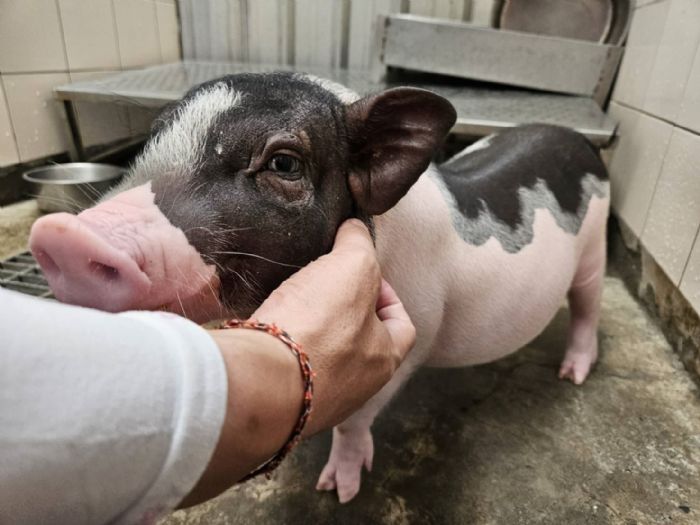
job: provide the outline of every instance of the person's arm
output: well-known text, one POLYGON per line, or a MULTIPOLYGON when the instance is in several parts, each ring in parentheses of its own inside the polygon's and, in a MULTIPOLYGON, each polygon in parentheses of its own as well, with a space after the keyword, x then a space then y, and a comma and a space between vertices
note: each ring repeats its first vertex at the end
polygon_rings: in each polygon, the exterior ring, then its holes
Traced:
POLYGON ((0 523, 135 523, 171 510, 191 489, 204 470, 216 444, 226 414, 227 376, 220 350, 205 330, 184 318, 151 312, 132 312, 117 315, 41 300, 0 289, 0 523))
MULTIPOLYGON (((0 290, 0 505, 0 522, 130 523, 149 520, 175 507, 183 498, 186 505, 214 496, 272 455, 285 442, 297 418, 301 401, 300 369, 286 346, 270 335, 241 329, 207 332, 187 320, 170 315, 142 312, 115 315, 36 299, 0 290)), ((379 272, 365 227, 350 223, 341 228, 334 252, 308 266, 278 289, 256 314, 262 321, 276 322, 304 344, 317 373, 313 415, 306 434, 332 426, 362 404, 385 383, 414 340, 413 326, 388 286, 380 287, 379 272)))

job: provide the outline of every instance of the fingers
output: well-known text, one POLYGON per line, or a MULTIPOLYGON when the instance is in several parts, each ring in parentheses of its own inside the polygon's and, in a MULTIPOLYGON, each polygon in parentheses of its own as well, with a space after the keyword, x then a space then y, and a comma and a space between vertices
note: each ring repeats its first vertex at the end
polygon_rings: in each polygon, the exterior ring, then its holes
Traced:
POLYGON ((383 321, 398 316, 404 316, 408 320, 408 315, 405 311, 401 302, 393 288, 387 281, 382 278, 381 282, 381 286, 376 304, 376 312, 379 319, 383 321))
POLYGON ((415 342, 415 338, 416 334, 414 325, 396 293, 388 282, 382 279, 381 288, 377 302, 376 311, 378 317, 387 330, 399 354, 401 361, 406 355, 415 342))
POLYGON ((353 249, 374 250, 372 239, 366 225, 358 219, 350 219, 343 222, 337 231, 333 251, 337 249, 353 249))

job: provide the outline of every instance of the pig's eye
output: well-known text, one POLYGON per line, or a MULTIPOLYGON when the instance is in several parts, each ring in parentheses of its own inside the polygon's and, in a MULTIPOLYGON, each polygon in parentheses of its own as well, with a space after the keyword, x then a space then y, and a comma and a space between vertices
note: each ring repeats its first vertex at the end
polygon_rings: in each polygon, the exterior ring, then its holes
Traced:
POLYGON ((299 169, 299 160, 289 155, 279 154, 271 158, 267 165, 267 169, 285 175, 291 176, 298 175, 299 169))

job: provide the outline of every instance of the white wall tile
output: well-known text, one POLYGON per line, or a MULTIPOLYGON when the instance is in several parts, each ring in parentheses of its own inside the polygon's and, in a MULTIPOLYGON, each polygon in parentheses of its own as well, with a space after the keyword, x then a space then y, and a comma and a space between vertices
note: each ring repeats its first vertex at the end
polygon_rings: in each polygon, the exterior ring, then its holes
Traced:
POLYGON ((610 109, 611 114, 620 121, 619 136, 618 142, 611 155, 612 159, 610 164, 612 205, 617 214, 622 217, 629 227, 637 236, 641 237, 646 217, 672 133, 672 126, 664 122, 631 109, 612 103, 610 109))
POLYGON ((18 147, 20 159, 23 162, 66 151, 69 138, 68 129, 63 109, 53 95, 53 87, 70 82, 67 73, 45 73, 43 74, 28 74, 4 75, 3 80, 18 147))
POLYGON ((635 108, 643 107, 659 43, 662 37, 670 0, 665 0, 634 11, 629 35, 612 98, 635 108))
POLYGON ((19 157, 10 118, 7 104, 1 79, 0 80, 0 167, 14 164, 19 161, 19 157))
POLYGON ((59 14, 54 1, 40 0, 0 0, 0 73, 40 71, 63 71, 67 68, 59 18, 59 14))
POLYGON ((88 69, 115 69, 120 67, 118 47, 113 8, 111 0, 59 0, 59 4, 68 61, 68 65, 71 70, 88 69))
POLYGON ((171 2, 156 1, 156 10, 160 45, 161 59, 164 63, 177 61, 181 59, 179 31, 179 26, 175 4, 171 2))
POLYGON ((139 67, 161 63, 160 49, 155 2, 147 0, 114 0, 114 7, 116 19, 118 40, 122 68, 128 68, 139 67))
POLYGON ((676 123, 685 91, 686 84, 700 40, 700 0, 671 0, 662 38, 659 44, 643 108, 650 113, 668 120, 676 123))
POLYGON ((683 101, 681 107, 678 122, 681 125, 700 133, 700 47, 697 48, 694 63, 687 82, 683 101))
MULTIPOLYGON (((130 127, 127 109, 123 106, 106 103, 97 103, 81 102, 76 104, 76 108, 83 145, 87 146, 107 144, 130 136, 130 127)), ((79 82, 91 80, 114 74, 113 72, 71 72, 70 76, 72 82, 79 82)))
POLYGON ((685 270, 682 277, 680 285, 680 291, 692 305, 696 312, 700 312, 700 241, 696 233, 696 239, 685 270))
POLYGON ((691 250, 696 233, 700 224, 700 137, 679 128, 674 128, 669 147, 654 195, 642 236, 642 242, 674 283, 678 285, 691 250))

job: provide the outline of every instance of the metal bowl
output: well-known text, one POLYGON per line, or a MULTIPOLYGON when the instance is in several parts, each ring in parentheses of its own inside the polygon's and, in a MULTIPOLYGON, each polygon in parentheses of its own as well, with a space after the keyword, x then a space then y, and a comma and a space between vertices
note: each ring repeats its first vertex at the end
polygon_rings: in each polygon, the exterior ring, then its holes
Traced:
POLYGON ((33 169, 23 173, 23 179, 31 183, 34 189, 32 194, 37 200, 39 209, 46 212, 66 212, 77 213, 92 205, 125 174, 126 169, 115 165, 92 163, 69 163, 51 165, 33 169))

